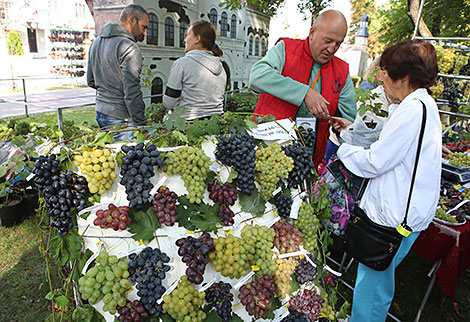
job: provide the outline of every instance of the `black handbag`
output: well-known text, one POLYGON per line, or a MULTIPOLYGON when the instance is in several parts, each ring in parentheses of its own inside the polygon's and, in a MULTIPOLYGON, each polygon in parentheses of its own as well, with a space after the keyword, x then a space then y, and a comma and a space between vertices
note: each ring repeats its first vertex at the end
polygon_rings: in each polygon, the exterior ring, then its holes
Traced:
POLYGON ((423 109, 423 115, 417 150, 410 188, 404 219, 401 225, 397 228, 387 227, 373 222, 359 206, 360 201, 370 179, 364 181, 357 198, 356 204, 347 224, 344 237, 344 245, 345 251, 361 263, 376 271, 382 271, 387 269, 399 248, 403 236, 407 236, 411 233, 411 229, 407 224, 407 217, 420 153, 426 119, 426 108, 422 101, 423 109))

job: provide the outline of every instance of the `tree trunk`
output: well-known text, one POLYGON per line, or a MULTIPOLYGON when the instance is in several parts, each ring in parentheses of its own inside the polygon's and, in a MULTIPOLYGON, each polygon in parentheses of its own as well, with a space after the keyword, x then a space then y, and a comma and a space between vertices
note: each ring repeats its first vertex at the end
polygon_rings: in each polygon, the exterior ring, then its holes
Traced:
MULTIPOLYGON (((408 11, 407 13, 413 25, 415 26, 418 18, 419 9, 420 5, 420 0, 408 0, 408 11)), ((419 23, 418 30, 419 34, 424 37, 433 37, 433 36, 426 24, 421 16, 419 23)))

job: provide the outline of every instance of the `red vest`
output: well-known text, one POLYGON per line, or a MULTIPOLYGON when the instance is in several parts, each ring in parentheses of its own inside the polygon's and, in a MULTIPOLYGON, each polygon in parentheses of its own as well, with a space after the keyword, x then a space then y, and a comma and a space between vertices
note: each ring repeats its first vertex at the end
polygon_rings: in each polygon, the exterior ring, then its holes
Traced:
MULTIPOLYGON (((277 41, 283 40, 285 45, 285 64, 281 74, 304 84, 308 84, 309 79, 313 63, 313 59, 308 42, 308 38, 303 40, 297 39, 281 38, 277 41)), ((322 96, 329 102, 328 106, 329 114, 334 116, 337 109, 339 96, 344 85, 349 72, 349 66, 346 62, 334 56, 329 61, 321 67, 322 86, 321 91, 322 96)), ((278 119, 290 118, 293 119, 299 107, 269 94, 260 94, 255 110, 256 114, 268 115, 269 114, 273 115, 278 119)), ((314 162, 316 167, 323 160, 326 150, 327 141, 329 136, 329 122, 325 119, 317 119, 317 123, 316 136, 317 134, 314 162)))

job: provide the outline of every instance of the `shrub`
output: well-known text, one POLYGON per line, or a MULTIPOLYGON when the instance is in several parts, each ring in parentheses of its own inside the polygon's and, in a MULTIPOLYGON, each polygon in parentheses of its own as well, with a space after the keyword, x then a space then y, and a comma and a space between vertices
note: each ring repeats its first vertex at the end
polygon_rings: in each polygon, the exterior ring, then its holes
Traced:
POLYGON ((167 110, 165 106, 161 103, 153 103, 145 109, 145 115, 148 121, 154 123, 161 123, 163 120, 163 118, 167 112, 167 110))
POLYGON ((225 110, 233 112, 253 112, 255 108, 259 95, 252 93, 233 93, 235 94, 228 95, 225 110))
POLYGON ((23 55, 23 51, 21 39, 16 31, 10 31, 8 34, 8 53, 11 55, 23 55))

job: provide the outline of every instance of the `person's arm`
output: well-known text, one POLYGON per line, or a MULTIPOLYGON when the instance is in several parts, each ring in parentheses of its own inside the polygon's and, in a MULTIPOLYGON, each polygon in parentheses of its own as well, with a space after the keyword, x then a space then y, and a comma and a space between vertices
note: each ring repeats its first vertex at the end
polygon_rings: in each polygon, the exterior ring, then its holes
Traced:
POLYGON ((97 89, 94 78, 92 61, 91 56, 92 58, 91 49, 92 48, 90 48, 88 60, 87 71, 86 75, 87 79, 87 85, 92 88, 95 89, 97 89))
POLYGON ((181 99, 181 95, 183 86, 183 77, 184 73, 181 62, 180 60, 175 61, 171 67, 170 74, 168 79, 167 86, 165 91, 165 95, 163 97, 163 103, 166 108, 170 109, 178 105, 181 99))
POLYGON ((146 125, 145 106, 141 89, 140 80, 141 69, 142 69, 143 58, 136 44, 131 44, 124 52, 121 58, 121 67, 123 78, 123 82, 124 100, 132 120, 137 125, 146 125))
POLYGON ((416 141, 421 126, 422 114, 422 110, 419 105, 419 101, 414 100, 405 106, 401 106, 399 110, 396 110, 387 122, 381 133, 379 140, 372 144, 367 151, 363 147, 346 144, 342 144, 338 150, 337 155, 350 171, 359 176, 366 178, 374 178, 392 169, 402 162, 406 156, 410 151, 411 145, 416 141))
POLYGON ((270 94, 295 105, 300 106, 304 99, 309 88, 306 84, 303 84, 288 77, 283 76, 281 73, 284 67, 285 61, 285 49, 283 40, 279 42, 267 52, 266 56, 254 64, 250 72, 249 87, 256 92, 270 94))
POLYGON ((348 74, 344 85, 340 93, 338 101, 338 108, 343 118, 345 118, 350 121, 354 122, 356 115, 357 109, 356 111, 355 93, 353 83, 351 79, 350 74, 348 74))

